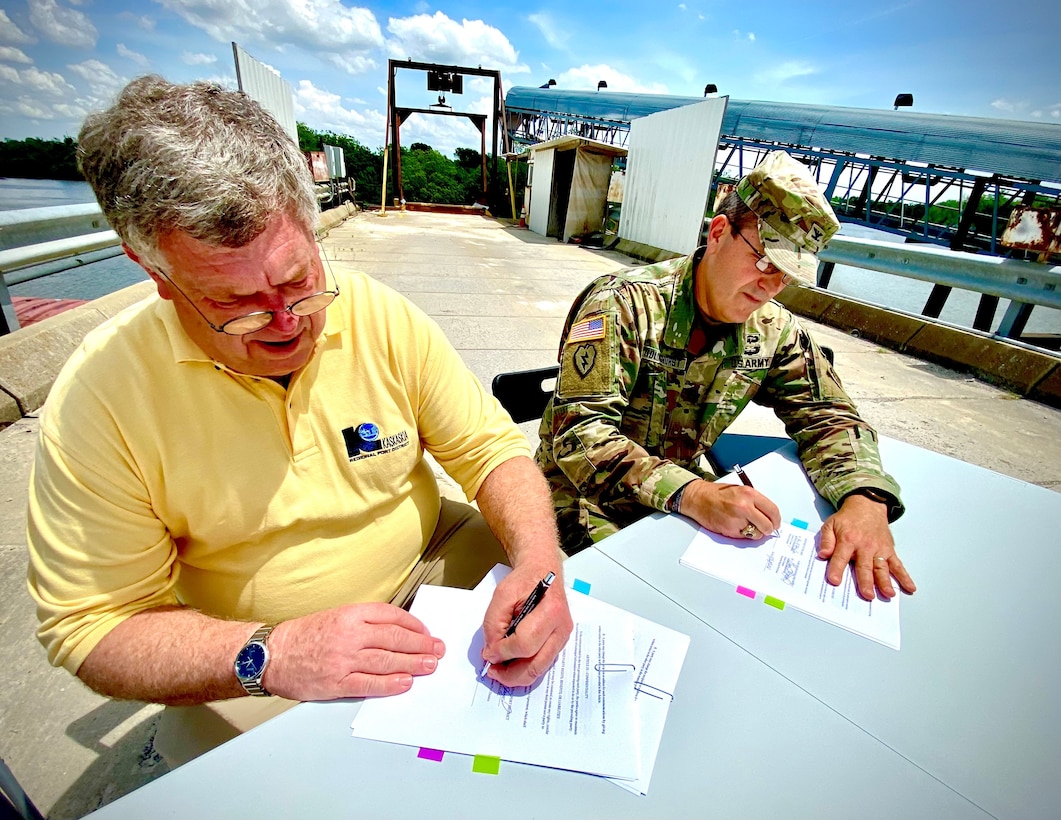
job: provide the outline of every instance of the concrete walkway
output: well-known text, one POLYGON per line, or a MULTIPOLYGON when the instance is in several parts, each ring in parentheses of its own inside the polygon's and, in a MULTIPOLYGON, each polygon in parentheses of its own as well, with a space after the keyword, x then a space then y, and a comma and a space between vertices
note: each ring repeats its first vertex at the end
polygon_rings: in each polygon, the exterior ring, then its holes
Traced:
MULTIPOLYGON (((332 229, 323 243, 335 264, 364 270, 407 296, 438 321, 475 375, 487 386, 495 373, 554 364, 559 336, 570 300, 596 275, 632 264, 625 256, 566 245, 482 217, 390 212, 386 217, 364 213, 332 229)), ((109 701, 93 694, 63 670, 51 669, 34 635, 37 620, 25 587, 25 495, 38 423, 29 416, 0 431, 0 692, 0 753, 41 810, 52 818, 76 818, 166 772, 152 745, 159 707, 109 701)), ((834 349, 843 381, 864 414, 881 433, 1061 492, 1061 411, 1019 397, 943 368, 907 357, 831 328, 813 325, 817 338, 834 349)), ((755 408, 741 417, 733 431, 769 435, 784 434, 773 415, 755 408)), ((899 544, 905 561, 916 575, 919 544, 899 544)), ((940 510, 940 516, 961 515, 961 510, 940 510)), ((536 441, 535 423, 523 428, 536 441)))

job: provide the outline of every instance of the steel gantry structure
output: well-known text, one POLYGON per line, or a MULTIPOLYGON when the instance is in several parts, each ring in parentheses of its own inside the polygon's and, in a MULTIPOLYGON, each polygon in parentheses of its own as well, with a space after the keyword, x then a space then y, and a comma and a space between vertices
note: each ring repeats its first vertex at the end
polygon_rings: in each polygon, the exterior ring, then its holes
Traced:
MULTIPOLYGON (((724 117, 714 183, 736 181, 767 152, 781 148, 807 164, 832 200, 840 219, 907 236, 907 240, 935 243, 955 249, 1013 255, 1000 242, 1011 206, 1061 207, 1061 125, 893 111, 729 99, 724 117)), ((700 101, 700 97, 515 87, 509 90, 505 103, 506 130, 514 144, 526 146, 570 133, 625 147, 632 119, 700 101)))

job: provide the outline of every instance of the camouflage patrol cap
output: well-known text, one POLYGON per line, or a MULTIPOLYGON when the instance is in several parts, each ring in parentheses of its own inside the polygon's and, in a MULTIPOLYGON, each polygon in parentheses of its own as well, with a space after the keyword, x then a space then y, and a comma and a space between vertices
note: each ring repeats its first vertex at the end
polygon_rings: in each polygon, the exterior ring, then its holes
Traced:
POLYGON ((759 234, 767 257, 780 271, 814 283, 818 261, 815 255, 839 229, 840 225, 828 201, 804 165, 783 151, 772 151, 750 172, 737 183, 737 192, 742 201, 759 217, 759 234))

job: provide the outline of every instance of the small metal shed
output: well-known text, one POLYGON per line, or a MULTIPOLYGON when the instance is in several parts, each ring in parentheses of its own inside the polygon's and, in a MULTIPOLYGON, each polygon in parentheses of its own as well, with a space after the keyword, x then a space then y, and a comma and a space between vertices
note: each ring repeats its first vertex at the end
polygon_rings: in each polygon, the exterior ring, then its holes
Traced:
POLYGON ((526 196, 528 228, 544 236, 554 236, 566 243, 570 238, 601 230, 604 222, 607 196, 614 158, 627 155, 626 149, 586 138, 568 135, 530 146, 531 162, 526 196))

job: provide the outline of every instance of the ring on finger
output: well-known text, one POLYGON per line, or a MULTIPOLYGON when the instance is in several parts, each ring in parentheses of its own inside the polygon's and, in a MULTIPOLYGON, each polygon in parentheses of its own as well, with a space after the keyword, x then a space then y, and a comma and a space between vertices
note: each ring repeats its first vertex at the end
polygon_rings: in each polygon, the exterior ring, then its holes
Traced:
POLYGON ((750 522, 739 532, 743 537, 751 539, 756 537, 759 531, 757 527, 750 522))

